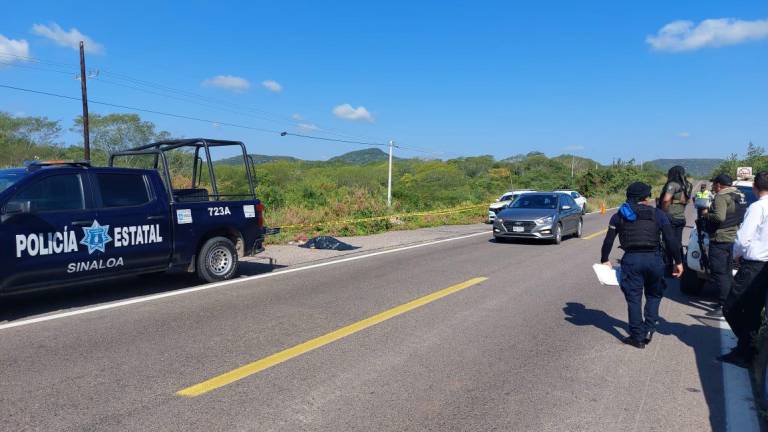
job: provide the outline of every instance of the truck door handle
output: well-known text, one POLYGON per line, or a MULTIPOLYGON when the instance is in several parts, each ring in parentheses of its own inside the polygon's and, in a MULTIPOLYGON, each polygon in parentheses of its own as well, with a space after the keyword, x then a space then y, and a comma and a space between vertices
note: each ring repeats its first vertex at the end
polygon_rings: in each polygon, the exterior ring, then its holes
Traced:
POLYGON ((77 221, 73 221, 71 224, 74 226, 83 226, 90 225, 94 222, 90 220, 79 220, 77 221))
POLYGON ((146 217, 147 220, 160 220, 165 218, 165 216, 163 215, 151 215, 146 217))

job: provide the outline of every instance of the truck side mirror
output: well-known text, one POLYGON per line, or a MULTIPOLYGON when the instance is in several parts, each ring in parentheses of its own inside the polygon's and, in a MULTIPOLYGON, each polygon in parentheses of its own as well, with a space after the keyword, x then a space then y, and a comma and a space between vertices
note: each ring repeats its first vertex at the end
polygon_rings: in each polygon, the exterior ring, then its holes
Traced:
POLYGON ((4 215, 13 215, 31 213, 31 202, 27 200, 28 201, 9 201, 5 206, 4 211, 4 215))

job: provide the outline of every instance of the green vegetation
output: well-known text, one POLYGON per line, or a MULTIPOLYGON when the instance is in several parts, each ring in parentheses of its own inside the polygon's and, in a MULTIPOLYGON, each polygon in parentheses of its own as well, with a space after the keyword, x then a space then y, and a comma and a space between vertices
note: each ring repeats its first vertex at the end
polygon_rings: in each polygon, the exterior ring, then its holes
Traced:
POLYGON ((768 156, 765 151, 764 147, 755 145, 750 142, 747 147, 746 152, 742 158, 735 154, 731 154, 727 160, 721 162, 711 173, 712 177, 718 174, 723 173, 727 174, 735 178, 738 167, 753 167, 753 173, 768 170, 768 156))
MULTIPOLYGON (((255 164, 258 165, 266 163, 280 161, 297 162, 300 160, 294 157, 288 156, 281 156, 277 155, 273 156, 269 155, 253 154, 249 154, 255 164)), ((218 163, 225 164, 234 165, 238 165, 242 164, 242 157, 238 156, 234 156, 236 157, 225 158, 218 161, 218 163)))
POLYGON ((666 173, 671 167, 679 165, 684 167, 689 175, 698 178, 703 178, 709 176, 711 172, 725 161, 722 159, 657 159, 645 163, 644 165, 654 167, 666 173))
MULTIPOLYGON (((285 157, 262 161, 257 168, 257 194, 267 208, 266 218, 269 226, 300 226, 287 230, 278 241, 301 235, 332 234, 362 234, 391 229, 401 229, 450 223, 470 223, 483 221, 486 216, 485 206, 507 190, 527 188, 542 190, 577 189, 590 199, 590 210, 596 210, 603 202, 609 208, 624 201, 624 189, 630 182, 640 180, 658 186, 664 181, 661 171, 638 167, 634 161, 619 162, 610 167, 602 166, 591 160, 567 155, 551 158, 536 152, 499 161, 488 155, 445 160, 397 159, 393 171, 393 208, 386 208, 387 156, 380 148, 355 152, 324 162, 311 162, 285 157), (417 217, 395 215, 467 207, 476 206, 473 210, 417 217), (370 222, 329 223, 328 222, 387 216, 370 222)), ((64 146, 57 141, 61 130, 58 122, 40 118, 18 118, 0 113, 0 166, 19 166, 24 160, 53 158, 82 159, 82 147, 64 146)), ((125 149, 168 137, 168 132, 157 131, 154 125, 133 114, 111 114, 91 117, 92 157, 96 165, 105 163, 108 152, 125 149)), ((231 194, 246 193, 248 189, 242 161, 230 158, 215 162, 216 175, 222 193, 231 194)), ((192 154, 182 153, 169 156, 174 186, 183 188, 191 176, 192 154)), ((78 131, 81 123, 77 118, 73 130, 78 131)))

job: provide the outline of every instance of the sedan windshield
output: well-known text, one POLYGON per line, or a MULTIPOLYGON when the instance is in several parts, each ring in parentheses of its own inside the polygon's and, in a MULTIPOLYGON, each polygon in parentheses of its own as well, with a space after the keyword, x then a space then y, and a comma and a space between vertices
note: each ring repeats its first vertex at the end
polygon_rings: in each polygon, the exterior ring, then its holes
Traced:
POLYGON ((541 209, 555 209, 557 205, 558 199, 558 195, 523 195, 518 200, 513 203, 511 207, 514 208, 541 209))
POLYGON ((7 169, 5 170, 0 170, 0 192, 4 191, 11 186, 27 175, 26 170, 7 169))

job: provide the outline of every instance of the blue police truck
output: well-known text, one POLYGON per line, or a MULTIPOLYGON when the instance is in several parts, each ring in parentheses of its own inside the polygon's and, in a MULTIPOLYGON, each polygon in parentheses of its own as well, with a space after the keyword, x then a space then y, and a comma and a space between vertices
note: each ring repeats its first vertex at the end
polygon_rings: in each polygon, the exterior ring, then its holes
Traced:
POLYGON ((206 282, 228 280, 238 272, 238 258, 261 253, 267 230, 264 225, 262 203, 256 198, 254 184, 255 168, 242 142, 204 139, 186 139, 159 142, 112 154, 108 167, 93 167, 87 162, 64 161, 32 162, 24 168, 0 169, 0 295, 109 279, 129 275, 170 271, 196 272, 206 282), (242 173, 246 178, 246 191, 228 195, 219 189, 211 149, 233 148, 242 154, 242 173), (142 161, 144 168, 117 167, 121 160, 142 161), (178 173, 179 167, 191 170, 186 176, 178 173))

